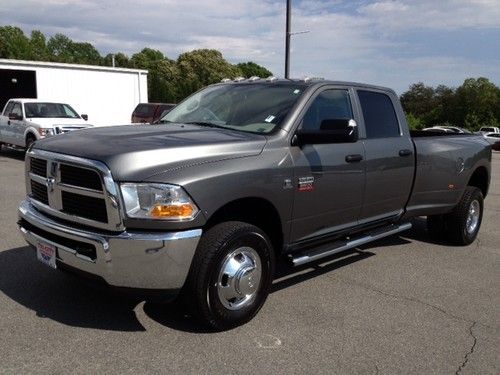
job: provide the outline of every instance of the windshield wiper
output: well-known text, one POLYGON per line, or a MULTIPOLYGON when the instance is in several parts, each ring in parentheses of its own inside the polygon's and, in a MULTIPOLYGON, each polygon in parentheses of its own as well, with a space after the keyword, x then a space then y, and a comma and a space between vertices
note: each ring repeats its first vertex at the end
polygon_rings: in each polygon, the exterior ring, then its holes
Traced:
POLYGON ((190 124, 204 126, 215 128, 228 129, 227 127, 209 122, 197 121, 194 121, 190 122, 184 122, 184 124, 190 124))

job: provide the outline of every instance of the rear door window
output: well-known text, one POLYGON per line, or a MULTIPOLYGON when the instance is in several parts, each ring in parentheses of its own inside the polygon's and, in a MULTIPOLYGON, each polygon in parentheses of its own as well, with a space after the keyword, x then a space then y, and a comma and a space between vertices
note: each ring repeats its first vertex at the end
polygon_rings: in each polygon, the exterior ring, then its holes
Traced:
POLYGON ((367 138, 377 138, 400 137, 400 130, 398 121, 392 101, 388 95, 382 93, 362 90, 357 91, 361 106, 365 125, 367 138))

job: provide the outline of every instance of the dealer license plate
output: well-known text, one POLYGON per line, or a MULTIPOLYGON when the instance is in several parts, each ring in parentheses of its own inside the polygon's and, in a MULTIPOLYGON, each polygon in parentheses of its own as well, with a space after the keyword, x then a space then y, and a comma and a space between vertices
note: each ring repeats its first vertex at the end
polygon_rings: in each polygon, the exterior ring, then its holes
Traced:
POLYGON ((42 242, 37 242, 36 250, 37 252, 37 259, 50 267, 55 269, 56 267, 56 247, 42 242))

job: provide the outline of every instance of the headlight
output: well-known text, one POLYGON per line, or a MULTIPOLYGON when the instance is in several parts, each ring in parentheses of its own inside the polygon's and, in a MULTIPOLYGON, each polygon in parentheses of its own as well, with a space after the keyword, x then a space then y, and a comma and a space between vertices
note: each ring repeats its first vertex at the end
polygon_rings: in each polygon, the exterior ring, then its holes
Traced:
POLYGON ((52 128, 40 128, 39 130, 39 134, 43 137, 49 136, 53 136, 55 133, 54 129, 52 128))
POLYGON ((148 219, 175 220, 189 220, 194 218, 199 210, 184 190, 179 186, 166 184, 122 183, 121 190, 127 216, 131 218, 148 219))

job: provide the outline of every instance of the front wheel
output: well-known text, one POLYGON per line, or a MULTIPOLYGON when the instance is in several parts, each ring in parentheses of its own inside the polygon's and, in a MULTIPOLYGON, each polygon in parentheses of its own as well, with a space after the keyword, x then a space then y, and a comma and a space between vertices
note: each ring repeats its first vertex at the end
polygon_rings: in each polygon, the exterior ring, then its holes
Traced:
POLYGON ((30 147, 36 140, 36 138, 32 135, 31 134, 27 136, 26 141, 25 147, 25 151, 27 151, 30 147))
POLYGON ((269 293, 274 269, 274 256, 271 244, 265 233, 255 226, 241 222, 226 222, 214 226, 205 233, 202 237, 195 255, 184 291, 184 297, 193 312, 201 322, 216 330, 231 328, 246 323, 254 317, 263 305, 269 293))

